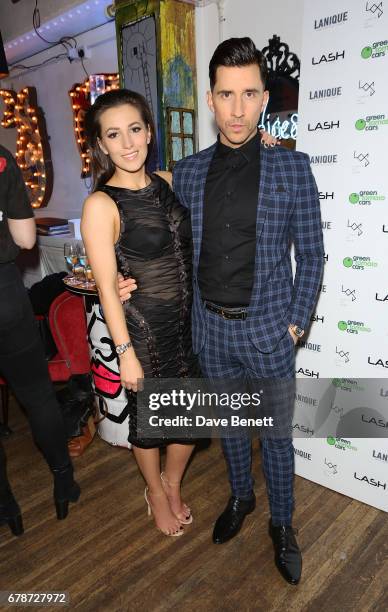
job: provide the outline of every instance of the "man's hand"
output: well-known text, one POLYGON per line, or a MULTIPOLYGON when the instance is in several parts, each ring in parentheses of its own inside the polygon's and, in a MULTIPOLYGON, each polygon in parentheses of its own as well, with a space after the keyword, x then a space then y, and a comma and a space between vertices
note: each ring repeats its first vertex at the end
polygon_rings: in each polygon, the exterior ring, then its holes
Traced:
POLYGON ((118 282, 119 296, 122 303, 130 299, 133 291, 137 289, 137 286, 135 280, 131 278, 124 279, 124 277, 120 274, 122 273, 118 273, 118 282))
POLYGON ((291 326, 289 326, 288 331, 290 334, 294 342, 294 345, 296 345, 299 339, 299 338, 294 332, 291 326))

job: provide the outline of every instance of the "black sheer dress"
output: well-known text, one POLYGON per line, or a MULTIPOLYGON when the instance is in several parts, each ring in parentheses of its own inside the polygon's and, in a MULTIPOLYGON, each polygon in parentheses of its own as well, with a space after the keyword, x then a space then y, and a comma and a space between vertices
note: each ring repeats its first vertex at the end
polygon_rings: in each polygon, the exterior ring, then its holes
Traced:
MULTIPOLYGON (((136 279, 137 289, 123 306, 129 334, 137 356, 143 368, 145 377, 179 378, 184 377, 199 377, 200 373, 197 361, 192 351, 191 340, 192 262, 192 243, 190 217, 189 211, 179 204, 167 182, 153 174, 151 184, 137 191, 108 185, 101 189, 114 200, 118 208, 121 222, 120 235, 115 247, 118 270, 125 276, 136 279)), ((137 435, 137 417, 136 394, 127 391, 129 416, 129 443, 142 448, 158 447, 170 442, 193 443, 190 439, 183 440, 142 438, 137 435)))

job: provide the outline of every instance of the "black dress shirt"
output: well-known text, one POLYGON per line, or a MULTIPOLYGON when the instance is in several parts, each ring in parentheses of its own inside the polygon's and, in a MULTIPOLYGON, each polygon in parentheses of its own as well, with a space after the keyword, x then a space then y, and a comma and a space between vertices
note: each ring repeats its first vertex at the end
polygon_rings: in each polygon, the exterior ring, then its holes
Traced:
POLYGON ((248 306, 253 286, 256 244, 256 220, 260 174, 260 134, 238 148, 231 148, 223 144, 218 140, 217 147, 209 168, 205 187, 203 221, 203 231, 198 274, 198 281, 202 299, 226 306, 248 306))

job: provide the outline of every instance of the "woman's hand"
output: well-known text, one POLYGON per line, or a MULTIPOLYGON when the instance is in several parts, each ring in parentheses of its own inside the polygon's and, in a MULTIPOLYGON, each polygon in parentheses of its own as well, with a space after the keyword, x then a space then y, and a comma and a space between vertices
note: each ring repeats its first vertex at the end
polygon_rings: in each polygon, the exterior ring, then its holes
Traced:
POLYGON ((119 364, 121 384, 125 389, 137 392, 140 388, 137 380, 144 378, 144 372, 139 360, 133 350, 129 349, 126 352, 119 356, 119 364))
POLYGON ((259 130, 262 136, 262 144, 266 147, 273 147, 277 145, 280 145, 280 140, 279 140, 264 130, 262 129, 260 130, 259 130))
POLYGON ((137 289, 136 281, 131 278, 124 279, 124 278, 120 272, 117 276, 118 282, 118 290, 120 299, 122 303, 123 303, 131 298, 131 293, 137 289))

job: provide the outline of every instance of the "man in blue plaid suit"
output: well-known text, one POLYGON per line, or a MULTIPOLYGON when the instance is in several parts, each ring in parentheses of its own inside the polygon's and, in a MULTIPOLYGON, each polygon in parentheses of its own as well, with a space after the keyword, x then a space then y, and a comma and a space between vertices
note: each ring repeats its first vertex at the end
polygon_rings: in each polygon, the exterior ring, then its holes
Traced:
MULTIPOLYGON (((295 375, 295 343, 308 327, 321 280, 324 253, 318 192, 306 154, 281 148, 265 148, 261 143, 257 128, 259 117, 268 100, 265 84, 267 73, 266 60, 249 38, 226 40, 217 47, 209 66, 211 91, 208 92, 208 103, 220 131, 217 143, 203 151, 178 162, 173 171, 173 188, 180 202, 191 211, 193 239, 193 347, 199 358, 203 375, 211 379, 271 379, 293 380, 295 375), (296 274, 293 280, 290 256, 290 241, 295 246, 296 274)), ((292 526, 294 461, 292 438, 288 437, 262 439, 263 465, 271 513, 270 532, 274 545, 276 566, 290 584, 298 584, 301 574, 301 557, 292 526)), ((238 533, 245 517, 255 506, 251 468, 251 442, 247 436, 223 438, 222 442, 229 472, 232 496, 214 528, 213 541, 218 544, 228 541, 238 533)))

